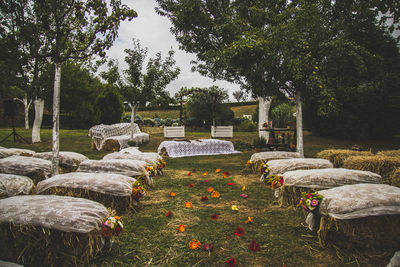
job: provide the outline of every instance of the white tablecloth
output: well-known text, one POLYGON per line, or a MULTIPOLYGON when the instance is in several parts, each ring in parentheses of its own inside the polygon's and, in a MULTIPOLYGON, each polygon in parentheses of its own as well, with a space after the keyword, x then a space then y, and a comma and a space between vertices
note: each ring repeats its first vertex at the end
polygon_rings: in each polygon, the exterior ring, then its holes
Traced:
POLYGON ((240 153, 240 151, 235 151, 232 142, 223 140, 213 139, 198 139, 200 140, 182 141, 164 141, 159 145, 158 149, 158 153, 161 154, 164 147, 169 156, 173 158, 190 156, 209 155, 229 154, 236 153, 240 153))

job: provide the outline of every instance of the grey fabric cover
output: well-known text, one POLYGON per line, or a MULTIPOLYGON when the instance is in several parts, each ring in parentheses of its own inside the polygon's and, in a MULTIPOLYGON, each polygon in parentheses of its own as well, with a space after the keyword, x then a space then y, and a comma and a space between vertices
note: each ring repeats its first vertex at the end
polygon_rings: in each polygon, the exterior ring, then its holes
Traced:
POLYGON ((108 213, 107 209, 101 204, 87 199, 52 195, 31 195, 27 196, 16 196, 0 200, 0 223, 11 223, 25 225, 32 225, 55 229, 66 232, 71 232, 88 233, 95 229, 100 229, 103 221, 107 217, 108 213))
POLYGON ((284 186, 291 186, 324 189, 345 185, 349 184, 364 183, 376 183, 378 184, 382 182, 382 179, 380 175, 367 171, 354 170, 341 168, 328 168, 324 169, 297 170, 285 172, 283 175, 284 179, 284 186))
POLYGON ((15 148, 0 148, 0 159, 16 155, 25 156, 29 156, 27 157, 33 156, 36 152, 32 150, 15 148))
POLYGON ((14 174, 19 175, 24 175, 28 176, 31 173, 35 171, 42 173, 45 177, 49 177, 51 173, 51 161, 37 158, 20 156, 12 156, 6 158, 0 159, 0 173, 14 174))
POLYGON ((316 169, 329 168, 333 168, 333 167, 332 163, 328 160, 324 159, 308 158, 290 158, 292 159, 287 159, 271 160, 267 163, 270 170, 270 174, 282 174, 289 171, 304 169, 316 169))
POLYGON ((267 152, 263 152, 255 153, 251 156, 250 161, 255 162, 260 161, 262 160, 267 162, 267 161, 275 159, 279 159, 296 158, 300 158, 300 153, 296 152, 280 151, 269 151, 267 152))
POLYGON ((148 153, 132 154, 116 152, 105 155, 103 158, 103 160, 115 159, 127 159, 144 161, 149 164, 152 165, 157 165, 160 157, 162 159, 157 153, 148 153))
MULTIPOLYGON (((66 151, 60 151, 59 154, 59 162, 60 166, 64 166, 69 167, 78 168, 81 162, 89 159, 85 156, 79 153, 66 151)), ((42 153, 37 153, 32 157, 39 158, 48 160, 52 161, 52 152, 40 152, 42 153)))
POLYGON ((118 174, 102 173, 91 173, 73 172, 71 173, 56 175, 48 179, 42 181, 37 184, 37 190, 38 194, 39 194, 47 189, 54 187, 75 188, 83 189, 108 195, 117 196, 130 196, 132 192, 132 184, 137 180, 133 178, 128 176, 118 174))
POLYGON ((27 195, 31 193, 32 189, 34 186, 34 182, 29 177, 17 175, 9 174, 0 174, 0 195, 14 196, 16 195, 23 194, 27 195))
POLYGON ((353 185, 347 185, 319 191, 323 198, 319 207, 319 212, 324 215, 328 215, 337 219, 350 219, 373 216, 396 214, 400 214, 400 188, 384 184, 355 184, 353 185))

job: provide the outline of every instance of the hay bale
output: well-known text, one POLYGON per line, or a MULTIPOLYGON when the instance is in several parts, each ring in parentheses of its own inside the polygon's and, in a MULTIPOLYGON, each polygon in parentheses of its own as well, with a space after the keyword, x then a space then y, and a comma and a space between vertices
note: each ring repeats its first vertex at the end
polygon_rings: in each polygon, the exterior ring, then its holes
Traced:
POLYGON ((0 148, 0 159, 16 155, 21 156, 25 156, 29 157, 33 156, 36 152, 32 150, 15 148, 0 148))
POLYGON ((158 154, 154 153, 148 153, 132 154, 116 152, 105 155, 103 158, 103 160, 115 159, 124 159, 137 160, 144 161, 149 164, 155 166, 159 165, 158 164, 159 158, 160 156, 158 154))
POLYGON ((255 163, 253 170, 258 170, 259 166, 264 163, 266 163, 270 160, 280 159, 299 158, 300 158, 300 153, 296 152, 280 151, 269 151, 265 152, 261 152, 252 154, 250 160, 254 165, 255 163))
POLYGON ((307 158, 291 158, 293 159, 288 159, 272 160, 268 161, 268 167, 270 170, 270 174, 282 174, 289 171, 298 170, 314 169, 331 168, 333 167, 332 163, 331 163, 327 160, 323 159, 307 158))
POLYGON ((361 183, 381 183, 382 179, 380 175, 366 171, 352 170, 340 168, 328 168, 324 169, 298 170, 283 173, 284 185, 281 189, 279 202, 280 201, 281 205, 286 205, 295 206, 298 204, 301 197, 301 192, 307 192, 311 193, 316 191, 345 185, 361 183))
POLYGON ((400 168, 396 168, 398 169, 395 171, 390 179, 390 184, 394 186, 400 187, 400 168))
POLYGON ((100 173, 109 173, 120 174, 137 178, 142 176, 145 180, 147 185, 152 185, 152 180, 147 171, 146 172, 147 163, 143 161, 134 160, 126 159, 111 159, 109 160, 87 160, 82 162, 79 167, 77 171, 79 172, 100 173))
POLYGON ((396 157, 400 157, 400 150, 388 150, 384 151, 380 151, 376 154, 379 155, 387 156, 396 157))
POLYGON ((0 200, 0 246, 0 258, 6 260, 34 266, 52 266, 87 265, 103 247, 104 241, 101 235, 101 226, 104 219, 108 215, 108 211, 103 205, 93 201, 78 198, 55 196, 34 195, 36 196, 16 196, 0 200))
MULTIPOLYGON (((76 171, 79 166, 81 162, 82 162, 89 159, 85 156, 79 153, 66 151, 60 151, 59 154, 59 166, 61 169, 61 173, 67 173, 76 171)), ((37 153, 32 157, 39 158, 49 160, 51 161, 53 156, 52 152, 40 152, 42 153, 37 153)))
POLYGON ((396 170, 396 169, 400 167, 400 158, 382 155, 374 155, 372 156, 354 156, 347 158, 344 162, 343 167, 345 168, 369 171, 376 173, 382 176, 384 182, 390 184, 390 178, 396 170))
POLYGON ((23 194, 27 195, 35 191, 33 180, 26 176, 15 175, 9 174, 0 174, 0 198, 8 197, 23 194))
POLYGON ((51 175, 51 162, 47 160, 37 158, 20 156, 13 156, 1 159, 0 160, 0 173, 20 175, 27 176, 33 180, 35 184, 40 181, 45 179, 51 175))
POLYGON ((347 247, 364 249, 377 248, 394 248, 400 246, 400 205, 400 188, 395 187, 383 184, 354 184, 318 191, 324 197, 319 207, 319 214, 321 215, 320 226, 318 233, 319 241, 322 246, 326 246, 332 244, 347 247))
POLYGON ((102 145, 101 151, 119 151, 120 149, 120 145, 118 141, 119 140, 111 139, 106 139, 104 142, 103 147, 102 145))
POLYGON ((329 150, 324 150, 317 153, 317 158, 320 158, 329 160, 335 166, 333 167, 339 168, 343 167, 343 163, 348 157, 355 156, 373 156, 372 152, 368 151, 358 151, 354 150, 338 149, 327 149, 329 150))
POLYGON ((57 175, 38 183, 37 188, 38 194, 53 195, 57 195, 79 197, 89 199, 100 203, 115 210, 119 213, 126 213, 133 207, 132 188, 132 184, 136 182, 136 179, 124 175, 104 173, 85 173, 76 172, 57 175))

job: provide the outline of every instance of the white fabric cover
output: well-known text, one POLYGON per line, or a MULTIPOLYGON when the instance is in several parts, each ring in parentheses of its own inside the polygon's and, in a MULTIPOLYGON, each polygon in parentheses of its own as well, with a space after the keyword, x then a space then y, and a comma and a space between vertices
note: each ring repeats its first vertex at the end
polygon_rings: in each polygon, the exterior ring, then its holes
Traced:
POLYGON ((250 160, 253 162, 261 161, 262 160, 268 162, 266 161, 277 159, 299 158, 300 158, 300 153, 296 152, 278 151, 269 151, 267 152, 263 152, 255 153, 251 156, 250 160))
POLYGON ((284 185, 287 186, 324 189, 345 185, 349 184, 364 183, 374 183, 378 184, 382 182, 382 179, 380 175, 367 171, 354 170, 341 168, 327 168, 325 169, 297 170, 285 172, 283 175, 284 179, 284 185))
POLYGON ((0 159, 16 155, 22 156, 26 156, 30 157, 34 155, 36 152, 32 150, 15 148, 0 148, 0 159))
POLYGON ((114 140, 118 141, 120 147, 119 148, 119 149, 123 149, 129 147, 128 142, 130 141, 134 141, 138 144, 149 142, 149 134, 145 133, 134 133, 132 140, 130 134, 128 135, 124 135, 108 137, 104 139, 104 143, 109 140, 114 140))
POLYGON ((0 267, 23 267, 23 265, 15 264, 17 263, 7 262, 0 260, 0 267))
POLYGON ((386 267, 400 267, 400 251, 399 251, 395 252, 395 253, 386 267))
POLYGON ((56 175, 48 179, 42 181, 37 184, 37 190, 38 194, 48 189, 53 187, 76 188, 88 190, 108 195, 117 196, 130 196, 132 192, 132 184, 137 180, 133 178, 128 176, 118 174, 100 173, 88 173, 75 172, 71 173, 56 175))
POLYGON ((164 147, 168 155, 168 156, 172 158, 189 156, 210 155, 230 154, 235 153, 240 153, 239 151, 235 151, 232 142, 223 140, 213 139, 199 139, 201 140, 181 141, 164 141, 159 145, 158 149, 158 153, 161 154, 164 147))
POLYGON ((33 225, 68 232, 88 233, 95 229, 100 229, 103 220, 107 217, 108 213, 107 209, 101 204, 87 199, 52 195, 31 195, 27 196, 16 196, 0 200, 0 224, 4 222, 25 225, 33 225))
POLYGON ((103 158, 103 160, 114 159, 127 159, 144 161, 151 165, 157 165, 160 157, 157 153, 149 153, 133 154, 128 154, 116 152, 105 155, 103 158))
POLYGON ((0 195, 14 196, 16 195, 23 194, 27 195, 31 193, 34 183, 29 177, 17 175, 9 174, 0 174, 0 195))
POLYGON ((46 178, 50 176, 51 172, 51 162, 48 160, 30 157, 18 156, 13 156, 1 159, 0 160, 0 173, 14 174, 19 175, 24 175, 29 176, 30 173, 35 172, 39 172, 43 174, 46 178))
POLYGON ((384 184, 356 184, 352 185, 347 185, 319 191, 323 198, 319 207, 320 214, 326 215, 338 219, 354 219, 363 217, 396 214, 400 214, 400 188, 384 184))
MULTIPOLYGON (((73 167, 74 167, 78 168, 81 162, 82 162, 89 159, 85 156, 79 153, 66 151, 60 151, 59 154, 59 162, 60 166, 73 167)), ((42 153, 37 153, 32 157, 39 158, 49 160, 51 161, 53 156, 52 152, 40 152, 42 153)))
POLYGON ((304 169, 316 169, 329 168, 333 168, 333 164, 328 160, 324 159, 308 158, 294 158, 290 159, 287 159, 271 160, 267 163, 270 170, 270 174, 282 174, 289 171, 304 169))
POLYGON ((127 154, 139 154, 144 153, 140 151, 139 148, 140 147, 129 147, 127 148, 122 149, 118 152, 120 153, 127 154))

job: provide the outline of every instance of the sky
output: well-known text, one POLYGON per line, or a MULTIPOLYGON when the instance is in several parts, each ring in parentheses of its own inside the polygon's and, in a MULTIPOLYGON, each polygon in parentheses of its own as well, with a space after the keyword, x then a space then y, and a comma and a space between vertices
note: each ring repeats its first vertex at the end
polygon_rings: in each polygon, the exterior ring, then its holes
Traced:
POLYGON ((223 81, 214 81, 211 79, 203 76, 196 72, 191 72, 191 66, 190 61, 196 59, 195 54, 189 54, 182 50, 179 50, 179 44, 170 30, 172 25, 168 18, 158 15, 155 10, 157 3, 153 0, 123 0, 122 2, 134 10, 138 13, 138 17, 130 21, 126 21, 121 23, 118 37, 111 48, 107 52, 107 57, 118 60, 120 72, 128 67, 124 60, 125 56, 124 49, 133 48, 132 38, 139 39, 142 48, 148 47, 147 59, 155 57, 157 52, 161 52, 164 59, 171 48, 176 52, 174 56, 177 65, 181 71, 177 79, 173 81, 167 86, 166 90, 173 96, 180 88, 185 86, 189 88, 194 87, 208 87, 215 85, 228 90, 230 99, 232 102, 234 99, 231 93, 240 89, 239 85, 223 81))

